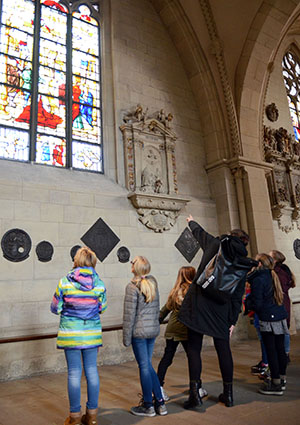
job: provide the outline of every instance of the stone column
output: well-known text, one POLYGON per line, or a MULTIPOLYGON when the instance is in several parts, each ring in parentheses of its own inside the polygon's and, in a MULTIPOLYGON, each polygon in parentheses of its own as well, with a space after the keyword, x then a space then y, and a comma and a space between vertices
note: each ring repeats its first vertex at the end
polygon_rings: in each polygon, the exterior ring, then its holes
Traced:
POLYGON ((169 190, 169 194, 174 194, 178 192, 177 188, 177 184, 175 187, 176 182, 174 179, 176 173, 176 169, 174 169, 175 164, 173 159, 175 152, 175 145, 174 141, 168 138, 166 138, 166 153, 167 171, 167 175, 169 190))

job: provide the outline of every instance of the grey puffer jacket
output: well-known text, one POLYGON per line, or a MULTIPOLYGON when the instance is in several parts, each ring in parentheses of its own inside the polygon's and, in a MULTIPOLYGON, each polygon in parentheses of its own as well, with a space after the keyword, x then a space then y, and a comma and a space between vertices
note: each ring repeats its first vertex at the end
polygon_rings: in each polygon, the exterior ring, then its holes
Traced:
POLYGON ((155 338, 160 333, 159 315, 160 311, 159 302, 159 295, 157 282, 153 276, 147 276, 147 278, 151 278, 156 284, 156 295, 154 300, 146 304, 144 295, 140 291, 136 284, 131 282, 126 286, 124 303, 123 322, 123 343, 127 348, 131 343, 133 338, 139 338, 143 339, 148 338, 155 338))

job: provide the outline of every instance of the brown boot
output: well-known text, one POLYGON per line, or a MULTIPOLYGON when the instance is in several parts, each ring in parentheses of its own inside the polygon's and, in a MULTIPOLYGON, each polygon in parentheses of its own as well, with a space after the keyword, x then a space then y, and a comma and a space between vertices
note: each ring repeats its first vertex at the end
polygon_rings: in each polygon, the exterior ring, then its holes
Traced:
POLYGON ((64 425, 81 425, 81 412, 74 412, 76 413, 70 412, 70 415, 66 419, 64 423, 64 425))
POLYGON ((97 413, 98 409, 91 409, 93 410, 87 409, 86 412, 86 414, 82 416, 81 421, 82 425, 96 425, 98 424, 97 419, 97 413))

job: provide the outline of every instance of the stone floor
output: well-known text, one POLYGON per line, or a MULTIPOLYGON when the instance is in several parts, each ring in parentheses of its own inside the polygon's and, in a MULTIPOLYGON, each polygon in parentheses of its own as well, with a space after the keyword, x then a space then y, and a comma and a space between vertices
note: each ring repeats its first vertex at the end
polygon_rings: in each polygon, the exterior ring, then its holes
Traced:
MULTIPOLYGON (((257 391, 260 381, 249 373, 251 365, 258 363, 260 351, 258 342, 253 340, 236 344, 232 347, 235 366, 235 381, 234 386, 235 406, 229 409, 217 402, 217 397, 222 388, 222 384, 214 349, 210 347, 204 349, 203 356, 203 377, 204 387, 208 390, 209 396, 205 400, 202 408, 198 411, 187 411, 182 408, 183 402, 186 398, 188 381, 187 376, 187 366, 184 353, 178 353, 173 364, 168 371, 165 388, 171 400, 167 403, 169 414, 163 417, 143 418, 134 416, 128 412, 130 407, 137 404, 140 390, 137 365, 134 361, 115 366, 104 366, 100 368, 101 383, 99 421, 99 425, 125 425, 142 423, 146 425, 150 424, 179 425, 193 424, 214 425, 300 425, 300 335, 292 337, 291 348, 291 363, 288 367, 288 381, 287 388, 283 396, 272 396, 260 395, 257 391)), ((14 381, 0 383, 0 425, 62 425, 68 410, 68 405, 66 389, 66 373, 50 374, 14 381)), ((85 382, 83 382, 82 400, 83 406, 86 392, 85 382)), ((156 367, 159 359, 155 358, 154 363, 156 367)))

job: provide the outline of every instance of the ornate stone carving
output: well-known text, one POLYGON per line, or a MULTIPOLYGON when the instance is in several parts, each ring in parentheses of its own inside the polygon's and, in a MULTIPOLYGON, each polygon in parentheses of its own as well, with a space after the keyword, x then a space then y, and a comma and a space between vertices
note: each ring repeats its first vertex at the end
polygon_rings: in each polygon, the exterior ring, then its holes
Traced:
POLYGON ((128 196, 140 216, 139 219, 145 226, 157 232, 162 232, 166 230, 170 230, 174 225, 181 210, 189 200, 176 196, 153 194, 136 193, 129 193, 128 196))
POLYGON ((273 218, 277 220, 279 227, 282 231, 287 232, 300 227, 300 165, 299 158, 300 144, 295 139, 294 135, 289 134, 287 130, 281 127, 278 129, 274 129, 264 126, 264 149, 266 161, 274 165, 273 171, 269 173, 267 177, 273 218))
POLYGON ((275 104, 276 103, 272 103, 268 105, 267 105, 265 109, 266 115, 269 121, 273 122, 277 121, 278 117, 279 117, 279 113, 278 109, 275 104))
POLYGON ((293 135, 289 134, 287 130, 282 127, 278 129, 274 129, 264 126, 264 145, 265 157, 266 161, 270 162, 274 162, 279 159, 284 158, 288 159, 299 160, 299 155, 300 147, 299 143, 295 140, 293 135))
POLYGON ((160 232, 170 229, 174 224, 181 209, 189 200, 177 197, 178 190, 175 153, 175 146, 176 136, 170 127, 173 117, 171 113, 166 114, 163 109, 148 115, 148 108, 144 109, 139 103, 132 111, 125 114, 123 119, 124 123, 120 128, 123 135, 125 158, 126 187, 130 191, 129 198, 137 210, 141 222, 156 232, 160 232))

